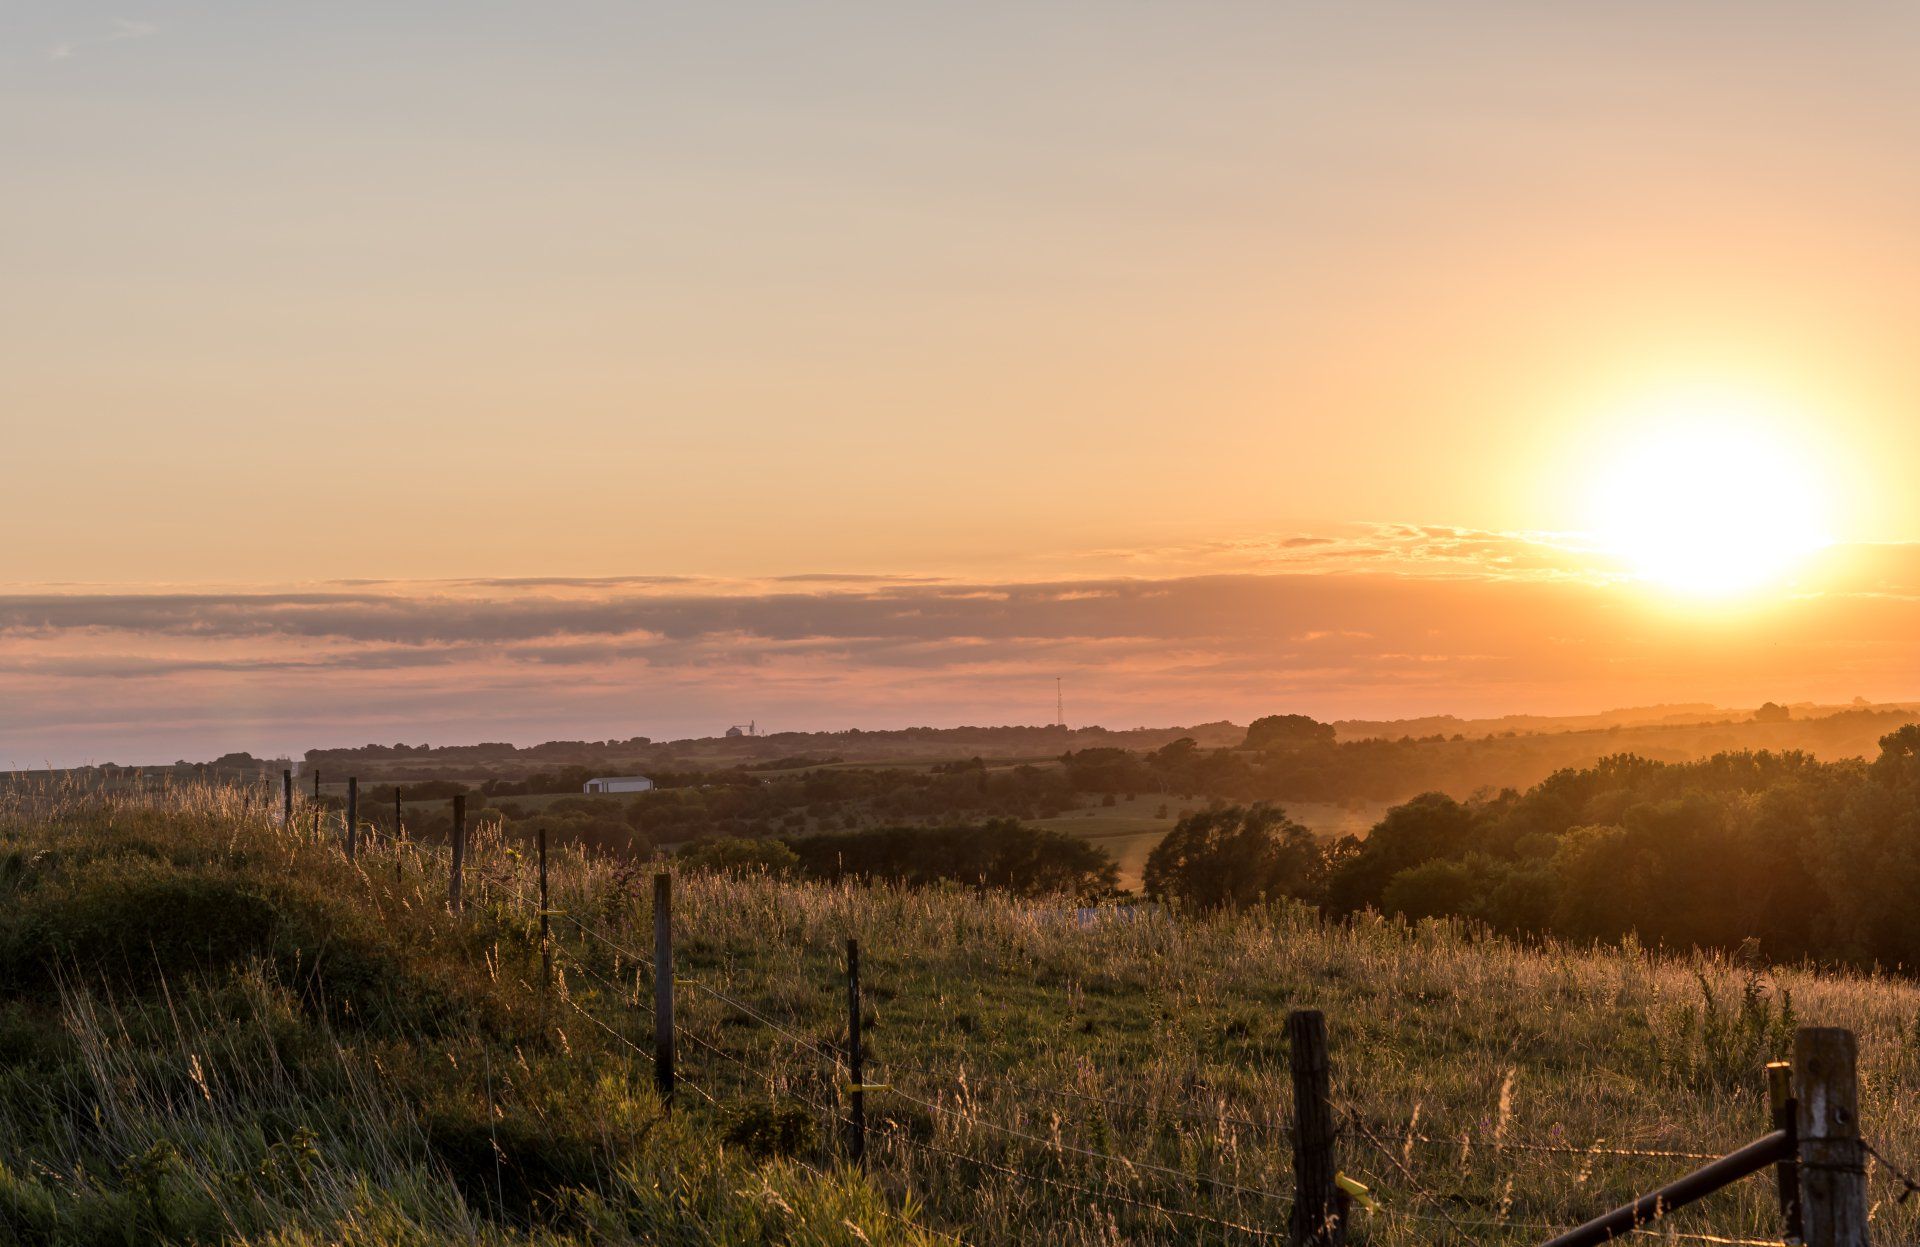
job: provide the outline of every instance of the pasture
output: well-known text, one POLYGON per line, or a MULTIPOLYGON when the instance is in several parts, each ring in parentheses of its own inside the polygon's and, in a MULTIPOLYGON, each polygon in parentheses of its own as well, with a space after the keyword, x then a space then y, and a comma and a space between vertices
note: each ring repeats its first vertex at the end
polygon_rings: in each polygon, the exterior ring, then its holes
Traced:
MULTIPOLYGON (((1889 1158, 1920 1154, 1920 989, 1898 977, 1745 966, 1721 957, 1498 940, 1452 924, 1363 920, 1332 927, 1293 907, 1206 918, 1143 910, 1082 924, 1058 908, 956 888, 910 891, 687 873, 676 880, 681 1089, 669 1116, 651 1092, 648 876, 617 859, 568 851, 552 861, 553 982, 544 982, 533 865, 520 847, 481 837, 470 854, 463 911, 448 912, 444 855, 380 841, 350 864, 330 823, 282 828, 230 792, 178 791, 166 797, 20 800, 0 806, 0 974, 13 990, 0 1022, 0 1218, 35 1242, 206 1241, 288 1244, 687 1242, 1069 1244, 1269 1242, 1284 1231, 1289 1184, 1285 1012, 1319 1007, 1330 1021, 1344 1173, 1370 1187, 1379 1207, 1355 1222, 1360 1242, 1529 1243, 1649 1187, 1688 1162, 1659 1152, 1715 1153, 1754 1137, 1765 1124, 1759 1065, 1780 1052, 1795 1021, 1852 1026, 1863 1038, 1867 1134, 1889 1158), (873 1141, 864 1172, 843 1164, 845 939, 862 941, 873 1141)), ((1778 1229, 1767 1184, 1752 1180, 1677 1221, 1677 1230, 1764 1241, 1778 1229)), ((1876 1218, 1889 1241, 1920 1228, 1876 1165, 1876 1218)))

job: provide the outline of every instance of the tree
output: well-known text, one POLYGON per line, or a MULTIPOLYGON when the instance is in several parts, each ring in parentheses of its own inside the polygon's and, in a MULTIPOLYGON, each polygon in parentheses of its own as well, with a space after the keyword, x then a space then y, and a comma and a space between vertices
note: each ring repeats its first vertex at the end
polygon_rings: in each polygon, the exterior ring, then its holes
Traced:
POLYGON ((1344 856, 1328 883, 1329 904, 1335 912, 1346 913, 1383 905, 1386 888, 1395 875, 1431 861, 1461 857, 1474 845, 1477 818, 1475 809, 1442 793, 1426 793, 1389 811, 1367 837, 1344 856))
POLYGON ((1152 780, 1140 758, 1127 750, 1110 747, 1095 747, 1075 752, 1069 751, 1061 758, 1069 783, 1077 792, 1143 792, 1152 788, 1152 780))
POLYGON ((1791 720, 1791 713, 1788 707, 1769 701, 1755 711, 1751 720, 1756 723, 1782 723, 1791 720))
POLYGON ((1149 855, 1143 875, 1148 895, 1198 909, 1241 908, 1284 897, 1317 900, 1324 876, 1324 854, 1310 831, 1289 819, 1281 808, 1262 803, 1247 807, 1219 807, 1184 817, 1149 855))
POLYGON ((1262 717, 1250 724, 1243 747, 1249 749, 1295 749, 1334 744, 1336 733, 1333 727, 1303 715, 1288 714, 1262 717))
POLYGON ((1920 787, 1920 725, 1908 724, 1880 739, 1881 754, 1872 767, 1873 777, 1884 786, 1898 791, 1920 787))

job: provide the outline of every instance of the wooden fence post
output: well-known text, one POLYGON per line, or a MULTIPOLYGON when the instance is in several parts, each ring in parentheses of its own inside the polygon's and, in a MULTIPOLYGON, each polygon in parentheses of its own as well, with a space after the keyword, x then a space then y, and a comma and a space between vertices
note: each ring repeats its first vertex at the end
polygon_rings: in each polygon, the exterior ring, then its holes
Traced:
POLYGON ((1346 1202, 1337 1185, 1334 1152, 1335 1133, 1330 1092, 1330 1076, 1324 1015, 1315 1009, 1290 1012, 1286 1021, 1295 1107, 1293 1156, 1295 1179, 1295 1195, 1290 1227, 1290 1242, 1297 1247, 1338 1247, 1346 1241, 1346 1202))
POLYGON ((312 775, 313 799, 313 835, 317 841, 321 830, 321 774, 316 768, 312 775))
POLYGON ((553 964, 550 937, 549 912, 548 841, 547 827, 543 824, 536 829, 538 864, 538 894, 539 914, 538 925, 543 967, 543 984, 551 985, 553 978, 553 964))
POLYGON ((451 852, 451 862, 449 880, 449 907, 457 914, 463 907, 462 878, 465 850, 465 798, 463 794, 453 796, 451 852))
POLYGON ((672 876, 662 871, 654 878, 654 915, 655 1075, 656 1087, 665 1105, 671 1110, 674 1090, 674 973, 671 912, 672 876))
POLYGON ((1790 1145, 1789 1155, 1776 1166, 1777 1195, 1783 1222, 1783 1233, 1786 1242, 1797 1243, 1803 1240, 1800 1185, 1797 1157, 1797 1103, 1794 1097, 1792 1063, 1785 1061, 1769 1062, 1765 1068, 1773 1129, 1787 1131, 1790 1145))
POLYGON ((864 1166, 866 1123, 864 1107, 864 1057, 862 1039, 862 1009, 858 939, 849 938, 846 945, 848 1001, 848 1044, 847 1055, 850 1079, 849 1106, 849 1156, 856 1164, 864 1166))
POLYGON ((1857 1048, 1853 1033, 1842 1028, 1802 1028, 1796 1033, 1793 1067, 1797 1104, 1801 1212, 1806 1247, 1868 1247, 1866 1176, 1858 1113, 1857 1048))
POLYGON ((291 769, 283 769, 283 829, 290 830, 292 826, 293 810, 293 782, 291 769))
POLYGON ((358 808, 357 777, 349 777, 347 793, 345 853, 349 861, 355 860, 357 852, 358 808))

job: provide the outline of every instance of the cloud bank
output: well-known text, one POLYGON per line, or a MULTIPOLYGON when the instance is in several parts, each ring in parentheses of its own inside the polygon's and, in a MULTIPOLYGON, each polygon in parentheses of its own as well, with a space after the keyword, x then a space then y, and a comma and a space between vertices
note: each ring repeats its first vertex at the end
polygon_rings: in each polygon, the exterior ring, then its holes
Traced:
POLYGON ((1670 603, 1623 582, 1618 569, 1545 538, 1391 524, 1341 536, 1306 535, 1096 554, 1103 566, 1186 567, 1182 574, 1108 574, 1002 581, 821 574, 749 582, 677 577, 540 577, 419 583, 363 582, 267 590, 46 588, 0 593, 0 764, 187 758, 241 748, 262 752, 361 742, 709 735, 746 718, 790 728, 1048 721, 1055 675, 1065 679, 1071 721, 1115 725, 1201 721, 1293 709, 1326 717, 1579 710, 1650 701, 1913 697, 1920 689, 1920 658, 1908 656, 1920 617, 1920 551, 1903 545, 1834 551, 1797 586, 1766 601, 1720 606, 1670 603))

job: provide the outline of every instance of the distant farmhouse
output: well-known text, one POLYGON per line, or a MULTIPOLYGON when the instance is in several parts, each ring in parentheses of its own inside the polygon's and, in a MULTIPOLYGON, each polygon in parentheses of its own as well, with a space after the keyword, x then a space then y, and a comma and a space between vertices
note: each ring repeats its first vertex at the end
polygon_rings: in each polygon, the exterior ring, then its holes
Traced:
POLYGON ((616 793, 649 791, 655 787, 654 782, 649 778, 641 776, 629 776, 627 777, 601 777, 588 780, 583 787, 584 793, 616 793))

